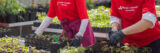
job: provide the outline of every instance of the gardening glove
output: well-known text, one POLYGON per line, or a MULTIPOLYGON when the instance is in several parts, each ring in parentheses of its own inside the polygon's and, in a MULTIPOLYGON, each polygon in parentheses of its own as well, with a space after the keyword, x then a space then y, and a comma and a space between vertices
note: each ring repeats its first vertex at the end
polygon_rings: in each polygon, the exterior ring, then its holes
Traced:
POLYGON ((85 30, 86 32, 86 28, 87 26, 89 21, 87 20, 89 19, 83 19, 81 22, 80 28, 78 33, 76 35, 74 39, 72 40, 70 45, 73 46, 80 46, 80 41, 81 43, 85 30))
POLYGON ((109 38, 110 38, 109 42, 109 46, 116 46, 117 44, 118 43, 122 41, 124 40, 122 39, 124 39, 126 35, 121 31, 118 31, 116 32, 112 34, 111 34, 109 38))
POLYGON ((47 28, 50 24, 52 22, 53 18, 47 16, 42 22, 38 29, 35 31, 35 34, 39 35, 43 33, 45 28, 47 28))
POLYGON ((108 32, 109 37, 111 37, 112 34, 118 31, 112 31, 112 30, 108 32))
POLYGON ((76 35, 74 39, 71 41, 70 46, 79 47, 81 43, 80 42, 82 41, 82 37, 80 35, 76 35))

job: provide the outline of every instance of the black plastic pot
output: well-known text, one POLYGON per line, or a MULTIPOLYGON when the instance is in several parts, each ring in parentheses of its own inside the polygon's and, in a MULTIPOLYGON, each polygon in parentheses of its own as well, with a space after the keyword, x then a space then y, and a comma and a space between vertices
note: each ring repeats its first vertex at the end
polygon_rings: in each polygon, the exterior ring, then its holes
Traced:
POLYGON ((111 32, 111 27, 102 28, 96 27, 92 27, 93 31, 95 32, 108 33, 110 30, 111 32))
POLYGON ((15 15, 10 15, 12 14, 8 15, 7 19, 7 23, 13 23, 17 22, 17 18, 19 18, 15 15))
POLYGON ((60 43, 53 42, 52 44, 51 42, 51 51, 49 52, 54 53, 58 53, 60 51, 58 51, 60 48, 60 43))
POLYGON ((67 41, 64 42, 58 43, 54 42, 50 43, 50 49, 51 53, 59 53, 61 51, 58 49, 63 48, 67 45, 67 41))
POLYGON ((31 12, 30 15, 29 19, 30 21, 35 20, 37 19, 36 12, 31 12))
POLYGON ((18 15, 17 22, 23 22, 24 20, 24 15, 26 15, 22 10, 18 15))
POLYGON ((158 17, 158 21, 160 21, 160 17, 158 17))
POLYGON ((0 21, 2 24, 3 20, 3 17, 1 15, 0 17, 0 21))
POLYGON ((6 17, 2 17, 3 21, 2 23, 7 23, 7 19, 8 21, 7 17, 6 15, 6 17))

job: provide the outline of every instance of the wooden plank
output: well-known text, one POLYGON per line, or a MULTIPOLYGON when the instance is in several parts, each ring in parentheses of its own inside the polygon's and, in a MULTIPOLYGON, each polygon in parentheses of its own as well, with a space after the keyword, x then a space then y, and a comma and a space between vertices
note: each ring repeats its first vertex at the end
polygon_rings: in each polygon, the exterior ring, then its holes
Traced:
POLYGON ((39 20, 34 20, 36 21, 29 21, 23 22, 11 23, 0 23, 0 26, 7 27, 13 27, 22 26, 29 25, 33 25, 34 22, 39 22, 39 20))
MULTIPOLYGON (((43 31, 47 32, 51 32, 58 33, 62 33, 62 29, 57 29, 51 28, 47 28, 43 31)), ((36 27, 32 26, 32 30, 35 30, 39 27, 36 27)))

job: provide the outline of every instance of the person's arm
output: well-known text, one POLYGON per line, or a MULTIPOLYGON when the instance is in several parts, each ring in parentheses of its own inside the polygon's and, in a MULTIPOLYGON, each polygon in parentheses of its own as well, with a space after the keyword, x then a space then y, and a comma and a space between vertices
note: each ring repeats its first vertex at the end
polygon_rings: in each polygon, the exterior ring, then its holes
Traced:
POLYGON ((89 21, 88 18, 87 8, 86 7, 85 0, 74 0, 75 4, 77 8, 78 13, 81 20, 81 24, 78 32, 73 40, 71 41, 70 46, 79 46, 80 45, 80 41, 81 42, 87 27, 89 21))
POLYGON ((50 5, 48 13, 46 18, 42 21, 40 26, 38 28, 34 33, 37 35, 39 35, 43 33, 45 28, 47 28, 49 26, 53 19, 56 15, 56 9, 55 11, 56 7, 55 3, 56 5, 55 1, 56 2, 55 0, 51 0, 50 3, 50 5))
POLYGON ((111 13, 110 22, 112 27, 112 31, 118 31, 121 27, 121 17, 119 13, 117 7, 116 9, 116 5, 115 0, 112 0, 111 3, 115 3, 111 5, 111 13))
POLYGON ((81 23, 79 31, 77 34, 78 35, 82 36, 82 38, 84 34, 86 30, 86 28, 87 26, 89 21, 88 18, 87 8, 86 7, 85 0, 75 0, 77 8, 77 10, 81 20, 81 23))
POLYGON ((153 26, 153 23, 151 21, 143 19, 144 20, 142 20, 135 24, 129 27, 122 30, 122 31, 125 35, 129 35, 137 33, 142 32, 149 28, 153 26))
POLYGON ((41 23, 41 24, 34 33, 37 35, 39 35, 43 33, 45 28, 47 28, 50 24, 52 22, 53 18, 47 16, 41 23))
POLYGON ((112 28, 112 31, 116 31, 120 30, 121 26, 121 19, 116 17, 110 17, 111 24, 112 28))
POLYGON ((141 20, 134 24, 126 28, 116 32, 112 34, 110 38, 109 45, 115 45, 119 42, 123 41, 123 39, 127 36, 125 35, 129 35, 139 33, 144 31, 150 28, 154 28, 155 24, 157 21, 156 14, 155 5, 155 1, 153 0, 144 0, 144 2, 142 6, 143 6, 142 9, 143 7, 142 11, 144 11, 142 13, 143 15, 141 20))
POLYGON ((155 24, 157 20, 156 15, 155 4, 154 0, 145 0, 144 4, 143 5, 143 10, 142 8, 143 12, 143 15, 141 20, 135 24, 122 30, 122 31, 125 35, 129 35, 142 32, 150 28, 154 28, 155 24))

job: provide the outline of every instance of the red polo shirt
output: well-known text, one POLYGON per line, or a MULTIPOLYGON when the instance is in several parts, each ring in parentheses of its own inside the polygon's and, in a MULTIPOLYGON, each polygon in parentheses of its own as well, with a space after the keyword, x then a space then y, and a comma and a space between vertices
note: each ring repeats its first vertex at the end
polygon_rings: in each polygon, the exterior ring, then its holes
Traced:
POLYGON ((79 18, 82 20, 83 19, 88 19, 87 8, 86 7, 85 0, 51 0, 50 3, 49 11, 47 16, 49 17, 53 17, 57 16, 60 21, 61 21, 65 18, 66 18, 70 21, 72 21, 79 18))
MULTIPOLYGON (((122 27, 123 29, 128 27, 136 23, 142 19, 142 15, 147 12, 149 12, 155 15, 156 16, 155 4, 155 0, 112 0, 111 3, 112 1, 111 12, 111 16, 114 16, 120 18, 121 20, 122 27)), ((125 37, 126 38, 122 41, 123 45, 124 43, 128 43, 133 46, 143 47, 144 46, 148 45, 154 41, 160 38, 160 26, 158 22, 158 20, 157 20, 154 27, 152 28, 150 28, 142 32, 135 34, 130 35, 125 37)))

